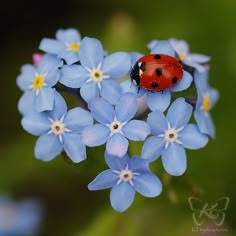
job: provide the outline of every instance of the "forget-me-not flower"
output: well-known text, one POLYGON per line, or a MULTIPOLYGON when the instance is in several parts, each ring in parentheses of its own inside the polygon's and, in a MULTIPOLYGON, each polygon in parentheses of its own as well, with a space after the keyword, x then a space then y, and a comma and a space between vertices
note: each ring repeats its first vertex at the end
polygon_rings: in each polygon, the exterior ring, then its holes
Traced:
POLYGON ((86 149, 85 145, 81 141, 81 132, 83 128, 93 123, 93 118, 89 112, 81 108, 77 107, 72 109, 67 112, 67 107, 65 102, 61 95, 57 94, 55 98, 54 110, 40 113, 34 112, 29 112, 22 120, 22 125, 25 130, 34 135, 40 136, 37 141, 35 147, 35 156, 39 159, 45 161, 49 161, 53 159, 58 155, 64 150, 68 156, 73 162, 77 163, 86 159, 86 149))
POLYGON ((89 106, 92 116, 100 123, 90 126, 86 127, 82 132, 82 140, 85 145, 90 147, 102 145, 102 144, 106 143, 106 151, 110 154, 115 155, 121 157, 125 155, 127 151, 129 143, 128 140, 141 141, 145 139, 150 132, 149 126, 146 122, 139 120, 131 120, 137 112, 138 107, 136 98, 132 93, 127 93, 122 95, 121 99, 115 107, 115 108, 109 103, 103 99, 99 98, 93 101, 89 106))
POLYGON ((206 68, 203 64, 208 62, 210 61, 210 57, 208 56, 196 53, 193 53, 189 52, 189 46, 185 40, 178 40, 174 38, 170 38, 169 41, 171 45, 178 55, 178 56, 180 59, 184 64, 194 68, 200 72, 203 72, 206 68))
POLYGON ((73 65, 69 66, 65 65, 62 69, 62 74, 60 82, 68 87, 73 88, 81 88, 80 91, 82 97, 85 101, 89 103, 93 99, 101 96, 108 101, 113 104, 117 103, 121 95, 121 89, 119 83, 115 79, 119 78, 127 74, 130 69, 131 64, 129 54, 124 52, 117 52, 107 56, 104 55, 104 51, 102 45, 99 40, 93 38, 85 37, 81 43, 81 47, 79 53, 80 61, 81 65, 73 65))
POLYGON ((42 219, 42 209, 40 203, 35 200, 31 199, 26 199, 20 202, 15 202, 7 197, 2 195, 0 198, 0 236, 29 236, 38 235, 40 226, 42 219))
POLYGON ((153 160, 157 159, 161 154, 162 158, 162 162, 164 167, 168 174, 176 176, 182 175, 185 171, 187 166, 185 148, 192 149, 198 149, 204 147, 208 141, 208 137, 200 132, 197 125, 188 123, 192 114, 192 106, 185 102, 184 98, 177 98, 172 104, 169 109, 166 117, 162 112, 158 110, 151 112, 148 116, 147 121, 151 128, 151 132, 153 135, 146 140, 143 147, 141 157, 145 159, 153 160))
POLYGON ((151 172, 149 168, 149 164, 148 160, 145 160, 138 157, 133 157, 131 158, 127 155, 121 158, 117 158, 116 156, 112 156, 107 154, 106 157, 106 162, 110 168, 104 171, 97 176, 88 186, 89 190, 99 190, 103 189, 112 188, 110 195, 110 201, 113 208, 114 209, 119 212, 122 212, 129 208, 134 200, 135 194, 137 192, 146 197, 156 197, 161 193, 162 189, 162 185, 158 177, 151 172))
MULTIPOLYGON (((182 78, 177 84, 170 88, 164 91, 157 92, 149 91, 141 87, 140 89, 136 86, 130 82, 132 80, 128 80, 122 83, 121 84, 121 85, 123 92, 130 91, 137 95, 136 96, 140 97, 146 94, 147 104, 149 108, 153 111, 157 109, 161 111, 165 111, 168 106, 170 105, 171 99, 171 93, 186 90, 191 84, 193 79, 191 75, 186 71, 184 69, 182 78)), ((150 54, 163 54, 168 55, 172 57, 176 56, 174 49, 170 45, 169 41, 158 41, 152 48, 150 54)), ((141 56, 143 54, 137 53, 132 53, 131 56, 132 65, 134 65, 141 56)))
POLYGON ((25 114, 29 111, 34 110, 40 112, 47 110, 52 110, 53 108, 55 94, 55 90, 52 87, 58 82, 60 75, 59 67, 61 64, 61 60, 51 55, 44 55, 37 67, 27 64, 21 67, 21 74, 17 78, 17 83, 20 89, 24 92, 19 101, 18 106, 19 111, 23 114, 25 114))
POLYGON ((219 98, 219 94, 217 90, 213 88, 211 88, 208 84, 208 70, 201 72, 196 71, 194 75, 195 79, 195 83, 197 90, 197 94, 198 94, 196 106, 194 112, 194 117, 198 125, 201 132, 210 135, 213 139, 215 136, 215 129, 214 124, 211 117, 210 111, 218 100, 219 98))
POLYGON ((56 32, 56 39, 53 39, 45 38, 41 40, 39 48, 45 52, 55 55, 59 58, 64 59, 68 65, 70 65, 80 60, 79 56, 79 52, 81 45, 81 36, 78 30, 71 28, 67 29, 61 29, 56 32))

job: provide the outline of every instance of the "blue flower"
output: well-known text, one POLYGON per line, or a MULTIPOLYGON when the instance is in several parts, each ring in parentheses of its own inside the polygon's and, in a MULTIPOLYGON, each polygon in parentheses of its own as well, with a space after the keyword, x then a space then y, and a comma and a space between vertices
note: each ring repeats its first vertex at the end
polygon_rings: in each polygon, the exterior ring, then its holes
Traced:
POLYGON ((42 209, 40 203, 32 199, 27 199, 20 202, 14 202, 10 199, 4 196, 0 196, 0 236, 21 235, 27 236, 38 235, 39 227, 41 223, 42 219, 42 209))
POLYGON ((211 117, 210 111, 218 100, 219 98, 219 94, 217 90, 208 86, 208 70, 207 70, 203 72, 200 72, 196 71, 194 75, 195 80, 195 84, 197 89, 198 96, 196 106, 194 112, 194 117, 198 125, 201 132, 210 135, 213 139, 215 136, 215 129, 214 124, 211 117))
POLYGON ((177 54, 180 59, 184 64, 192 67, 196 69, 200 72, 203 72, 206 68, 207 67, 201 64, 206 63, 210 61, 210 57, 205 55, 194 53, 190 53, 189 51, 189 47, 186 41, 182 40, 178 40, 173 38, 172 37, 169 41, 171 45, 177 54))
POLYGON ((70 28, 65 30, 61 29, 56 32, 56 39, 53 39, 45 38, 41 40, 39 48, 45 52, 55 55, 59 58, 64 59, 68 65, 70 65, 74 63, 79 61, 79 52, 81 45, 81 38, 80 33, 76 29, 70 28))
POLYGON ((76 163, 77 163, 86 159, 86 149, 85 145, 81 141, 81 136, 80 134, 83 128, 93 123, 93 119, 90 113, 78 107, 72 109, 67 112, 67 107, 65 102, 63 98, 58 94, 56 94, 54 108, 52 111, 42 112, 43 113, 32 112, 28 113, 22 120, 22 125, 25 130, 34 135, 40 136, 37 141, 35 147, 35 156, 39 159, 45 161, 49 161, 53 159, 62 152, 63 149, 71 160, 76 163))
POLYGON ((59 67, 61 64, 61 60, 54 57, 50 55, 45 55, 41 60, 38 66, 34 67, 35 66, 29 64, 22 66, 21 70, 21 74, 17 78, 17 83, 19 87, 24 93, 20 99, 18 104, 18 108, 21 113, 25 114, 30 111, 33 110, 40 112, 47 110, 52 110, 53 108, 55 94, 55 90, 52 87, 58 82, 60 75, 59 67))
MULTIPOLYGON (((191 75, 187 72, 183 70, 183 76, 181 80, 174 86, 162 92, 157 92, 149 91, 143 88, 137 89, 137 86, 131 84, 131 80, 128 80, 122 83, 121 82, 122 91, 125 92, 129 91, 134 93, 136 96, 140 97, 146 94, 146 98, 148 107, 153 111, 156 110, 165 111, 166 109, 169 105, 171 101, 171 93, 186 90, 191 84, 193 79, 191 75)), ((151 54, 163 54, 175 57, 175 52, 168 41, 159 41, 157 42, 156 42, 155 46, 152 47, 151 54)), ((131 56, 132 65, 134 65, 140 57, 142 55, 138 53, 132 53, 131 56)))
POLYGON ((85 101, 89 103, 93 99, 101 96, 108 101, 113 104, 117 103, 121 95, 121 89, 119 83, 115 79, 123 76, 127 74, 131 66, 129 54, 124 52, 117 52, 110 55, 104 57, 104 51, 102 45, 99 40, 92 38, 85 37, 81 43, 81 47, 79 52, 80 60, 81 65, 75 65, 67 66, 65 65, 62 69, 62 76, 60 82, 65 85, 72 88, 81 88, 80 91, 81 95, 85 101))
POLYGON ((101 98, 94 100, 89 106, 92 116, 100 123, 90 126, 86 127, 82 132, 81 137, 84 144, 91 147, 101 145, 106 143, 106 150, 109 154, 114 155, 121 157, 125 155, 127 151, 129 143, 127 139, 137 141, 144 140, 150 132, 150 128, 146 122, 138 120, 131 120, 137 112, 138 107, 136 99, 134 95, 130 93, 125 93, 127 94, 123 94, 118 104, 117 104, 114 109, 112 105, 101 98))
POLYGON ((200 132, 197 125, 193 124, 187 124, 189 121, 192 114, 192 106, 185 102, 184 98, 177 98, 172 104, 169 109, 166 118, 161 111, 156 110, 148 115, 147 121, 151 128, 151 132, 153 135, 146 140, 143 146, 142 153, 142 158, 146 159, 153 160, 157 159, 162 154, 162 161, 164 168, 168 174, 176 176, 182 175, 186 169, 186 157, 185 148, 192 149, 198 149, 204 147, 208 141, 208 137, 200 132))
POLYGON ((112 188, 110 195, 110 201, 113 208, 114 209, 119 212, 122 212, 129 208, 134 200, 135 194, 137 192, 146 197, 156 197, 161 193, 162 189, 162 184, 157 176, 150 172, 149 165, 149 161, 136 157, 129 158, 128 154, 121 158, 117 158, 116 156, 106 155, 106 162, 110 168, 104 171, 97 176, 88 186, 89 190, 99 190, 103 189, 112 188))

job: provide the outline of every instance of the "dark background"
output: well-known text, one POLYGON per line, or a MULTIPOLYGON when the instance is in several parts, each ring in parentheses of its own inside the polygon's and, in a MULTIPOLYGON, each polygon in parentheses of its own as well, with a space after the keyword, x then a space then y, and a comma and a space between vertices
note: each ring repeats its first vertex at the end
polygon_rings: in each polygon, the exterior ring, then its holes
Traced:
POLYGON ((35 197, 41 201, 45 210, 44 220, 41 229, 40 235, 131 235, 199 235, 192 232, 193 223, 192 214, 186 199, 194 194, 204 201, 213 204, 219 198, 225 196, 230 198, 230 203, 226 213, 225 228, 228 232, 217 232, 217 235, 234 235, 235 231, 235 180, 236 176, 235 171, 235 114, 236 62, 236 37, 235 22, 236 2, 232 0, 218 1, 211 0, 187 1, 166 1, 154 0, 138 1, 128 0, 110 1, 106 0, 94 1, 69 0, 64 2, 52 1, 20 1, 16 2, 4 1, 4 5, 0 9, 0 50, 1 54, 0 61, 0 105, 1 109, 0 122, 1 127, 0 146, 0 192, 9 194, 12 198, 19 200, 29 197, 35 197), (76 27, 83 36, 95 37, 102 41, 104 48, 109 52, 122 50, 149 53, 145 45, 153 39, 166 39, 173 37, 186 40, 191 45, 191 51, 212 56, 211 65, 210 84, 220 90, 220 100, 212 112, 213 118, 216 126, 217 136, 215 140, 211 140, 203 150, 188 151, 188 171, 183 177, 170 178, 162 174, 164 170, 153 167, 164 182, 164 191, 160 197, 153 199, 144 198, 137 195, 135 202, 127 212, 120 214, 113 211, 109 204, 109 191, 91 192, 87 191, 87 184, 100 172, 106 167, 103 161, 102 153, 103 147, 96 150, 88 149, 88 160, 78 165, 73 165, 59 157, 48 163, 36 160, 33 155, 33 149, 36 138, 23 131, 20 125, 21 117, 16 108, 21 92, 16 86, 16 78, 20 71, 21 64, 31 63, 31 57, 34 52, 38 52, 39 41, 44 37, 54 38, 55 32, 60 28, 76 27))

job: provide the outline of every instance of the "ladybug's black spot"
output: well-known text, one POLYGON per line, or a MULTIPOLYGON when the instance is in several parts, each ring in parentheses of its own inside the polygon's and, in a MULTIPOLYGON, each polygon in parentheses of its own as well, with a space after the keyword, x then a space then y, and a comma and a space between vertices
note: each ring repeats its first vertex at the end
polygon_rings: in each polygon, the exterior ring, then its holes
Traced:
POLYGON ((161 59, 161 56, 159 54, 155 54, 157 55, 154 55, 154 59, 158 59, 157 60, 161 59))
POLYGON ((143 71, 147 70, 146 69, 146 63, 144 62, 142 62, 139 68, 143 71))
POLYGON ((157 68, 156 71, 157 76, 161 76, 162 74, 162 68, 157 68))
POLYGON ((153 89, 154 88, 157 88, 158 87, 158 83, 154 82, 153 81, 151 85, 153 89))
POLYGON ((172 79, 172 83, 175 84, 177 81, 178 80, 177 77, 175 77, 172 79))

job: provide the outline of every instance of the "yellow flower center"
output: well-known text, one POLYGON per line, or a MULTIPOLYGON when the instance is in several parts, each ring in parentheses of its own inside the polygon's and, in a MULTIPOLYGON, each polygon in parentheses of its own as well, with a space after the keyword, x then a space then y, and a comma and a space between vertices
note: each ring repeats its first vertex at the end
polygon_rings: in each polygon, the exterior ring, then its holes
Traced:
POLYGON ((36 75, 33 82, 33 88, 36 90, 38 90, 42 88, 44 83, 44 78, 45 80, 44 76, 39 74, 40 75, 36 75))
POLYGON ((187 55, 184 53, 179 53, 178 55, 181 60, 183 60, 187 58, 187 55))
POLYGON ((209 97, 207 96, 206 95, 203 99, 202 108, 203 111, 208 112, 210 110, 211 102, 209 97))
POLYGON ((75 52, 79 51, 80 47, 80 44, 78 43, 72 43, 68 45, 68 49, 71 51, 75 52))
POLYGON ((103 79, 103 72, 99 69, 93 69, 90 73, 90 75, 91 79, 95 81, 96 82, 101 82, 103 79))

